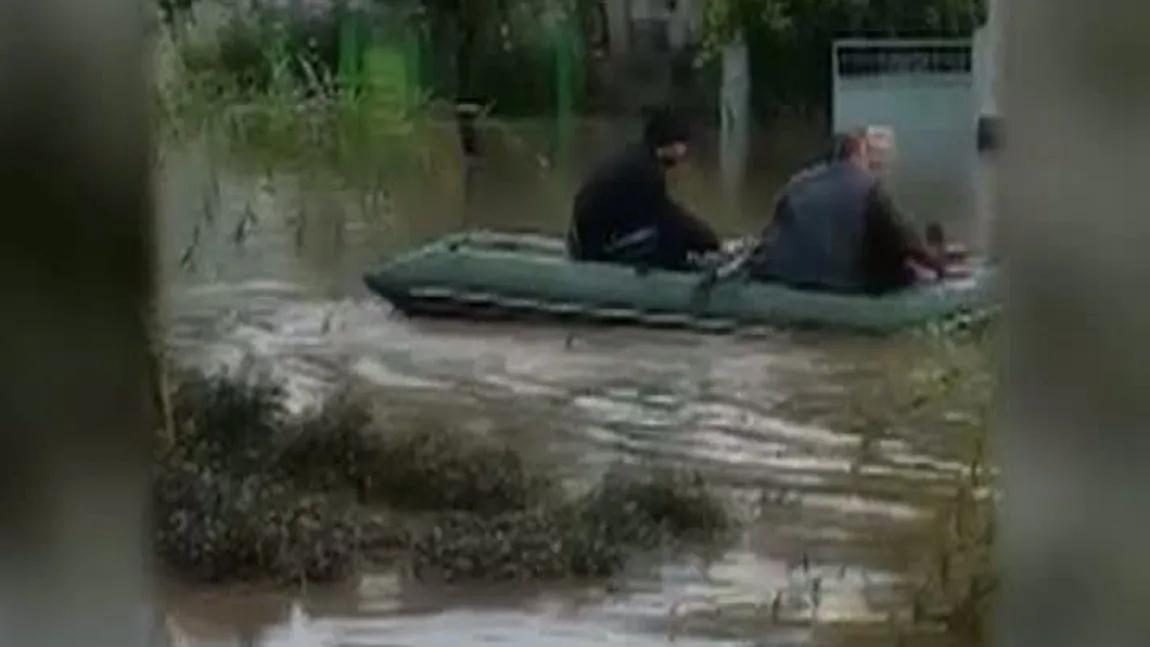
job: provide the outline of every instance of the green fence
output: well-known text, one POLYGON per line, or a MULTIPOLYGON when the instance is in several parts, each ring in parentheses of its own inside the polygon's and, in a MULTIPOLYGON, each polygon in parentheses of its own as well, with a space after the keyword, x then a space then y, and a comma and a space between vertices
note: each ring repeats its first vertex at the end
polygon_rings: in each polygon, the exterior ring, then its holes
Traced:
MULTIPOLYGON (((338 77, 341 88, 378 103, 414 109, 435 93, 446 99, 453 99, 454 79, 435 79, 433 46, 426 27, 413 21, 400 26, 375 24, 370 15, 349 12, 340 19, 338 77)), ((549 111, 555 118, 552 153, 556 164, 565 164, 572 158, 574 119, 583 102, 585 82, 584 48, 578 24, 573 18, 557 20, 548 29, 542 46, 509 51, 484 52, 478 71, 479 99, 492 104, 496 114, 515 113, 516 103, 533 103, 522 95, 530 73, 521 67, 526 57, 547 65, 533 75, 545 95, 536 110, 549 111), (500 100, 509 97, 510 107, 500 100)))

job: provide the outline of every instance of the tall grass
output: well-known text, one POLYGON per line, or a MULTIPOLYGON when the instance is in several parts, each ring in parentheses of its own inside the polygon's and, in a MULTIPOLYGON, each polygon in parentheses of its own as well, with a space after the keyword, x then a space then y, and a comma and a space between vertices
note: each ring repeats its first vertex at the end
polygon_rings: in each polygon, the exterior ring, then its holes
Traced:
POLYGON ((861 426, 887 434, 900 434, 911 442, 929 442, 937 454, 966 466, 948 477, 942 489, 950 494, 928 505, 926 517, 905 544, 912 582, 905 624, 897 629, 904 633, 933 628, 943 630, 960 644, 974 646, 989 644, 991 609, 1000 578, 994 559, 997 505, 999 497, 992 431, 994 418, 995 352, 999 341, 996 315, 982 320, 967 320, 920 346, 917 362, 900 366, 891 382, 879 383, 852 414, 861 426))
POLYGON ((933 548, 919 556, 923 578, 913 604, 916 615, 939 620, 964 643, 972 645, 989 645, 993 602, 999 583, 1000 575, 994 558, 999 491, 992 433, 996 377, 995 356, 999 335, 996 320, 991 319, 972 330, 956 345, 950 347, 946 364, 936 379, 944 393, 949 396, 947 409, 934 412, 935 419, 942 421, 963 439, 961 454, 967 469, 955 481, 951 499, 938 505, 934 511, 928 537, 933 538, 933 548))
POLYGON ((320 58, 299 50, 284 24, 250 9, 201 1, 187 14, 161 22, 153 37, 156 120, 164 146, 205 145, 223 161, 240 169, 268 174, 275 172, 325 176, 335 189, 351 190, 388 203, 413 179, 433 177, 440 183, 456 181, 460 164, 457 140, 451 122, 441 118, 445 111, 407 82, 405 65, 397 49, 382 41, 368 51, 368 68, 362 83, 350 84, 320 58))

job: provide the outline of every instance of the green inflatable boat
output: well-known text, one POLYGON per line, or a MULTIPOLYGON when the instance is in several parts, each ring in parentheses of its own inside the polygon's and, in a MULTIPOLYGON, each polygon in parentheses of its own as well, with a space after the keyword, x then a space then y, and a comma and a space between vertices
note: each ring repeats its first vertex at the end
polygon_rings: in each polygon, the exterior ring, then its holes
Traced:
POLYGON ((407 315, 487 316, 584 320, 608 323, 723 331, 760 327, 819 327, 883 334, 929 323, 994 305, 996 272, 992 266, 976 266, 968 276, 935 282, 881 297, 839 295, 796 290, 781 285, 736 278, 725 279, 703 289, 703 274, 654 271, 642 272, 630 267, 603 263, 573 263, 566 258, 563 240, 533 235, 484 232, 452 234, 393 259, 363 277, 368 288, 407 315))

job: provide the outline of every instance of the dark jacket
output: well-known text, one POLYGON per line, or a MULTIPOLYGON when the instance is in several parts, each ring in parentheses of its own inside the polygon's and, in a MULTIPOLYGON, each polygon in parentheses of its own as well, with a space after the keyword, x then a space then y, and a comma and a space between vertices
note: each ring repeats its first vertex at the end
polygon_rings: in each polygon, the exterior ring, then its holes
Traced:
POLYGON ((867 233, 868 197, 875 187, 875 181, 869 173, 847 162, 831 162, 818 164, 796 174, 782 191, 776 203, 776 215, 764 231, 765 250, 754 272, 758 278, 779 281, 796 287, 842 292, 854 292, 865 290, 864 251, 867 233))
POLYGON ((904 220, 884 187, 867 172, 848 163, 832 161, 815 165, 798 173, 780 193, 774 218, 764 231, 762 249, 752 272, 757 278, 782 282, 802 288, 840 292, 880 293, 907 286, 915 280, 915 274, 907 261, 914 260, 937 270, 939 262, 925 248, 915 232, 904 220))
POLYGON ((676 270, 688 268, 687 254, 717 248, 718 242, 713 233, 669 197, 664 172, 648 147, 636 143, 598 169, 579 190, 575 197, 571 224, 567 236, 568 252, 573 259, 584 261, 614 262, 676 270))
POLYGON ((868 292, 881 293, 909 286, 917 280, 917 275, 908 262, 914 261, 940 274, 944 271, 943 260, 929 251, 915 229, 905 220, 891 196, 880 183, 876 183, 867 197, 867 225, 864 250, 863 266, 868 292))

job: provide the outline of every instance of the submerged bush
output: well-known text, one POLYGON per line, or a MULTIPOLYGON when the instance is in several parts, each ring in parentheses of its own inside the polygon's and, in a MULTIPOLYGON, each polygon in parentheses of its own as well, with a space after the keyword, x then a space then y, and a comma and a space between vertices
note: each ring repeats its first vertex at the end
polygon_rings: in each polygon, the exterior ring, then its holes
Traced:
POLYGON ((173 435, 166 459, 191 463, 216 473, 255 473, 269 458, 272 448, 278 441, 276 436, 288 418, 284 405, 285 393, 280 385, 270 380, 247 376, 234 379, 223 375, 186 372, 175 380, 175 389, 172 395, 173 435))
POLYGON ((449 580, 468 579, 516 579, 604 577, 618 572, 633 554, 671 542, 718 539, 732 524, 732 519, 720 501, 695 474, 666 471, 641 474, 619 471, 609 476, 588 494, 571 499, 557 498, 535 508, 491 516, 463 513, 443 515, 415 539, 413 568, 418 577, 437 577, 449 580))
POLYGON ((698 477, 667 471, 638 474, 616 470, 584 496, 572 497, 507 441, 451 428, 443 421, 417 420, 397 429, 382 428, 363 395, 343 390, 312 413, 288 416, 284 390, 269 380, 188 374, 179 380, 172 398, 174 426, 158 451, 153 487, 155 545, 163 564, 180 576, 211 582, 264 579, 333 581, 349 576, 361 560, 388 561, 406 555, 415 577, 450 579, 524 579, 603 576, 619 571, 631 554, 671 541, 713 539, 731 524, 719 500, 698 477))
POLYGON ((351 509, 336 506, 322 496, 304 494, 290 490, 271 479, 252 476, 245 478, 202 470, 191 464, 165 466, 157 472, 153 485, 154 542, 163 566, 186 578, 208 582, 302 579, 325 582, 342 580, 353 572, 359 536, 358 523, 351 509))
POLYGON ((540 507, 536 509, 512 512, 489 516, 463 512, 450 512, 437 515, 412 539, 411 572, 418 579, 434 579, 452 581, 467 579, 510 580, 533 578, 550 579, 582 574, 572 569, 571 549, 564 531, 566 527, 557 508, 540 507))
POLYGON ((449 431, 439 425, 408 430, 400 430, 387 436, 379 449, 376 475, 368 491, 368 496, 395 506, 411 509, 429 509, 463 511, 481 514, 496 514, 527 509, 533 501, 547 499, 553 492, 541 475, 533 473, 522 454, 508 445, 464 433, 449 431))
POLYGON ((408 510, 449 510, 488 514, 527 509, 532 503, 554 494, 543 476, 533 471, 521 453, 500 440, 451 429, 431 416, 405 421, 403 427, 384 429, 376 422, 367 399, 343 390, 301 421, 277 460, 278 469, 304 487, 353 491, 359 503, 408 510))
POLYGON ((322 493, 300 491, 280 477, 274 464, 286 429, 291 423, 284 405, 285 390, 273 381, 246 376, 235 378, 222 375, 188 372, 179 377, 171 399, 174 426, 159 447, 153 476, 152 507, 155 548, 164 565, 184 577, 205 581, 305 578, 324 582, 345 578, 354 568, 358 531, 351 510, 331 503, 322 493))
POLYGON ((581 524, 602 527, 608 534, 605 540, 619 543, 647 546, 667 538, 687 540, 710 541, 718 538, 732 526, 732 518, 717 496, 697 472, 660 468, 638 472, 627 469, 614 470, 588 494, 578 500, 581 524))

